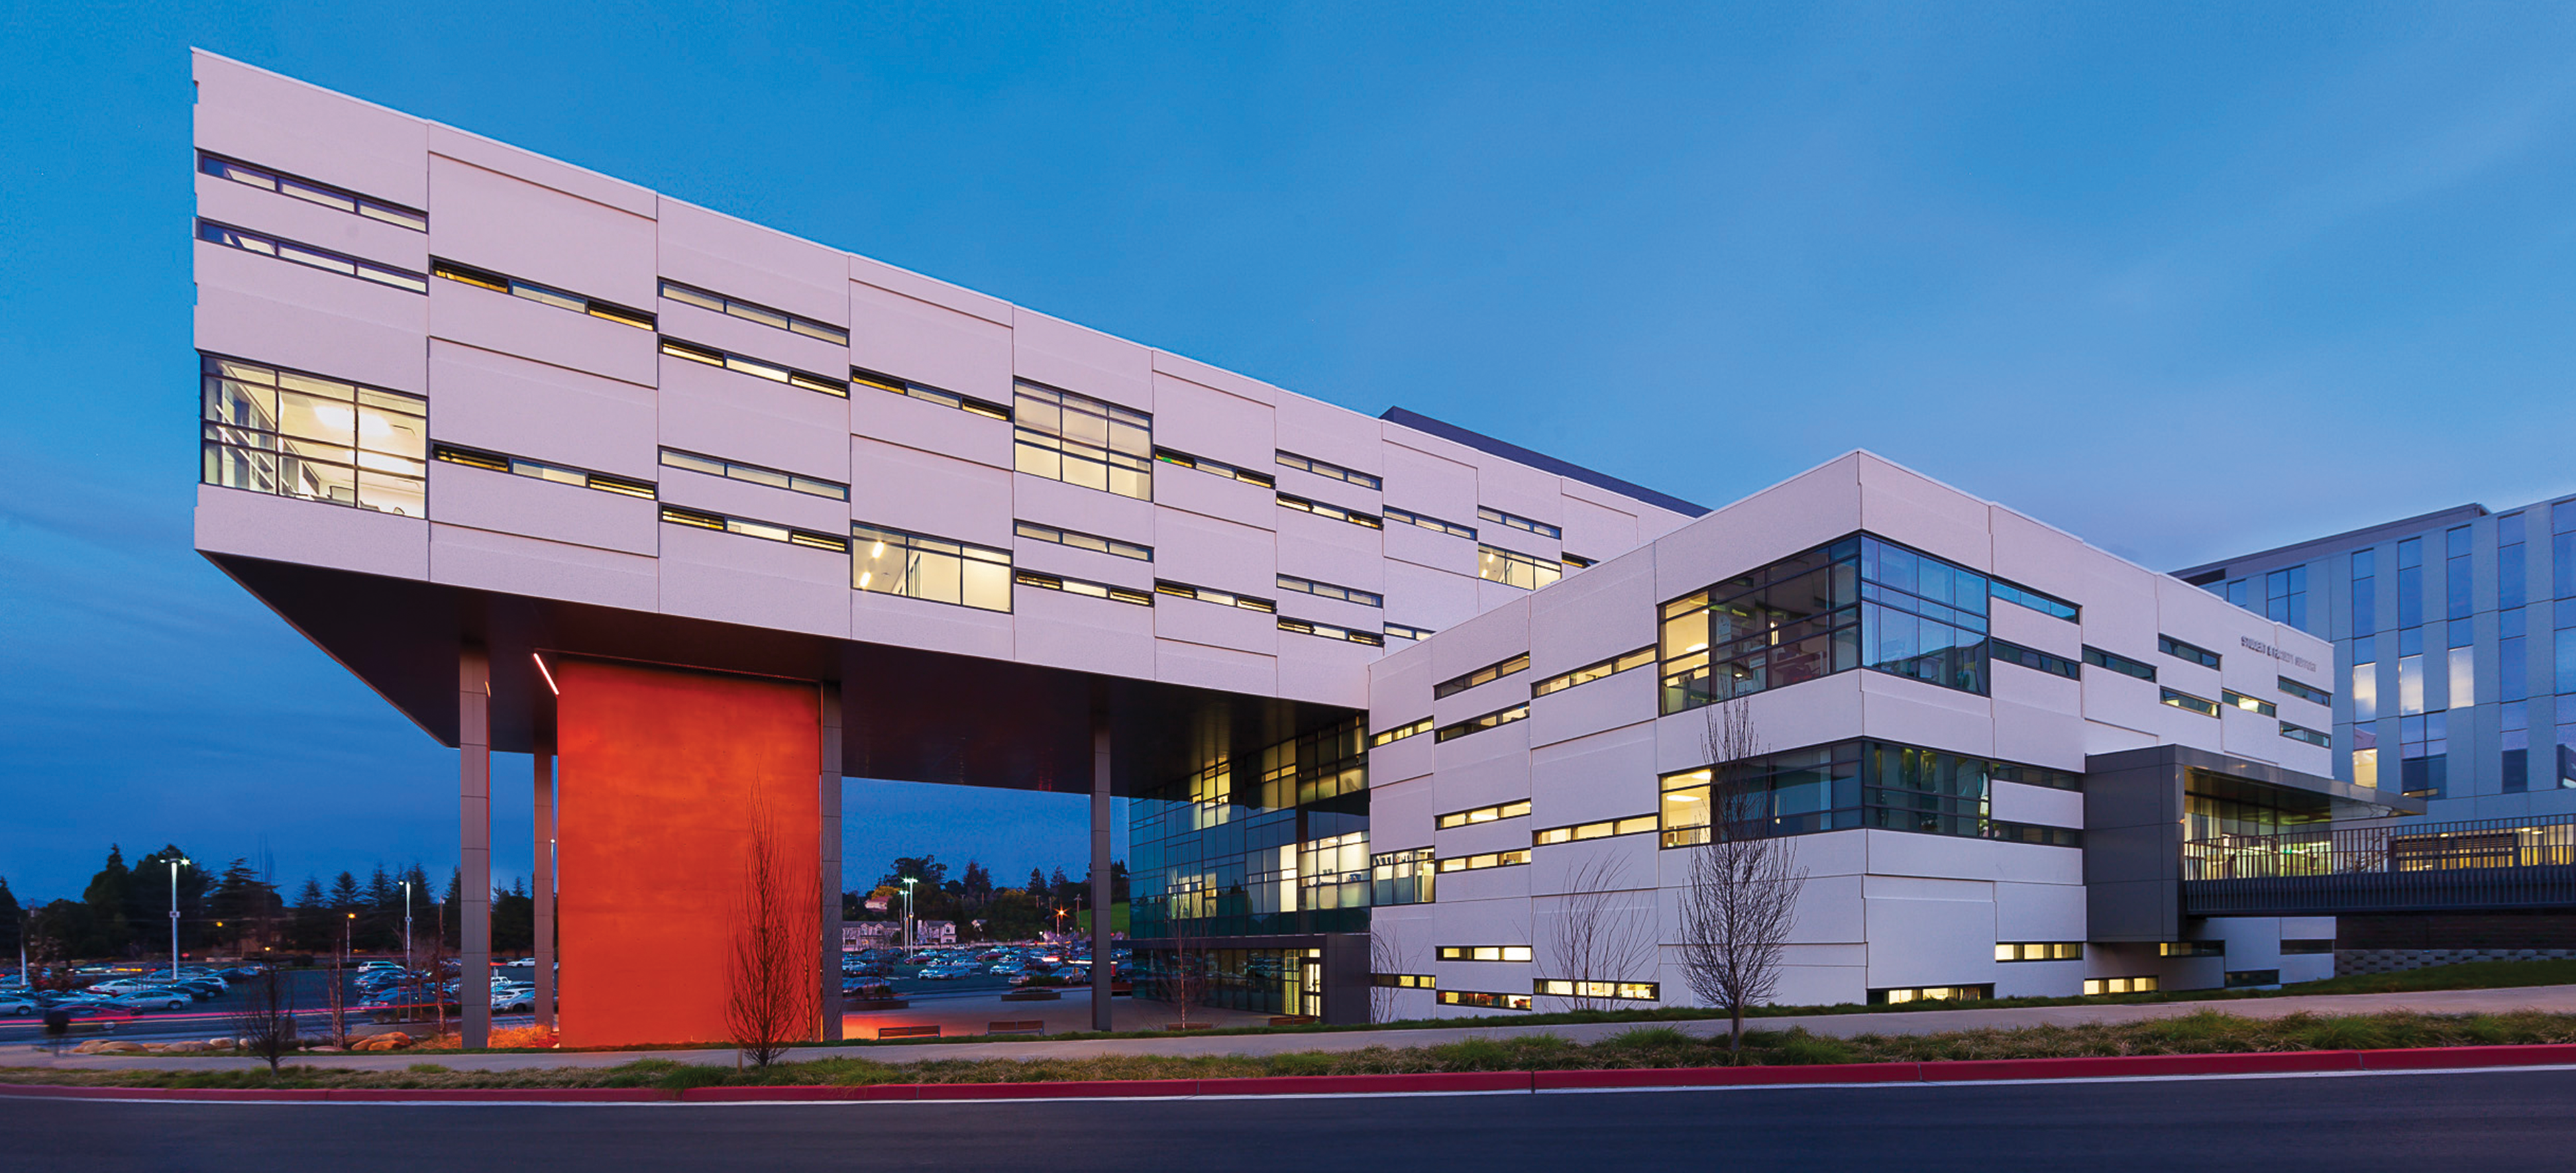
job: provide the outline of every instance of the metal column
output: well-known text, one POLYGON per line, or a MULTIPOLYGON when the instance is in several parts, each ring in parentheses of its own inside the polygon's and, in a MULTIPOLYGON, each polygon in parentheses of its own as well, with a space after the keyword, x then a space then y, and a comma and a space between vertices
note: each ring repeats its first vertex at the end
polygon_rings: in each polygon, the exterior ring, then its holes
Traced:
POLYGON ((1091 815, 1091 875, 1092 901, 1091 970, 1094 1030, 1105 1032, 1112 1030, 1112 986, 1114 979, 1114 953, 1111 936, 1112 871, 1111 782, 1112 739, 1107 712, 1094 713, 1091 815))
POLYGON ((460 750, 460 885, 461 971, 458 995, 461 1005, 461 1046, 468 1048, 488 1047, 490 1026, 490 697, 488 656, 481 648, 464 648, 459 660, 460 750))
POLYGON ((541 1029, 555 1026, 555 952, 554 929, 555 903, 555 793, 554 760, 551 751, 540 750, 533 755, 534 816, 532 900, 534 907, 534 938, 533 942, 535 1022, 541 1029))
POLYGON ((842 839, 842 716, 839 686, 828 682, 821 684, 817 782, 819 822, 818 869, 820 903, 818 920, 820 927, 819 982, 820 1038, 825 1041, 843 1040, 843 1000, 841 995, 842 839))

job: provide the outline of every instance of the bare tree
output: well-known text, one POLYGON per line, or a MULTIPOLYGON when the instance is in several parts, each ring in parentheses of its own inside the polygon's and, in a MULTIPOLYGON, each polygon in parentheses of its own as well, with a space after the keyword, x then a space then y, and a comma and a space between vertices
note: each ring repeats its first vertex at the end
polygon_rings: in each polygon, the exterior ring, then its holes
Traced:
POLYGON ((1778 987, 1781 960, 1807 873, 1796 864, 1793 845, 1773 832, 1769 781, 1756 764, 1763 751, 1744 701, 1736 700, 1711 709, 1704 743, 1711 763, 1706 839, 1690 853, 1689 874, 1681 896, 1679 953, 1688 982, 1701 1001, 1730 1011, 1730 1058, 1739 1061, 1745 1009, 1768 999, 1778 987))
POLYGON ((1569 875, 1566 895, 1561 900, 1549 936, 1549 966, 1571 983, 1568 1005, 1573 1010, 1612 1009, 1620 983, 1640 981, 1654 963, 1656 950, 1651 914, 1621 894, 1627 888, 1624 863, 1612 853, 1595 853, 1569 875))
POLYGON ((1194 942, 1182 918, 1175 916, 1167 921, 1173 931, 1171 952, 1150 977, 1150 986, 1156 999, 1163 1002, 1178 1015, 1180 1029, 1188 1030, 1191 1010, 1208 992, 1210 984, 1205 958, 1193 951, 1194 942))
POLYGON ((820 1013, 814 942, 819 939, 818 909, 806 894, 814 889, 808 878, 785 860, 766 803, 755 799, 733 951, 727 1006, 728 1025, 742 1057, 758 1068, 776 1063, 792 1043, 812 1038, 820 1013))
POLYGON ((230 1016, 230 1027, 242 1049, 267 1061, 274 1075, 282 1058, 296 1049, 297 1031, 294 1002, 287 980, 277 965, 262 966, 259 976, 252 979, 244 1001, 230 1016))
POLYGON ((1392 925, 1382 922, 1372 926, 1370 943, 1371 955, 1370 1021, 1377 1024, 1392 1021, 1397 1001, 1398 987, 1381 983, 1381 978, 1390 978, 1403 970, 1403 950, 1392 925))

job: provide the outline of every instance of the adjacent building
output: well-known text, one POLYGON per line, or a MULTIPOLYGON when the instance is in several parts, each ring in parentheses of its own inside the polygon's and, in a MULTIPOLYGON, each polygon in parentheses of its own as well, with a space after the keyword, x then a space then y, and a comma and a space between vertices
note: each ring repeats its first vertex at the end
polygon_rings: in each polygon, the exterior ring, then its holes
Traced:
POLYGON ((2333 773, 2340 780, 2423 799, 2437 822, 2576 814, 2576 498, 2562 498, 2499 512, 2472 504, 2175 571, 2178 577, 2270 619, 2333 642, 2340 669, 2332 718, 2333 773))

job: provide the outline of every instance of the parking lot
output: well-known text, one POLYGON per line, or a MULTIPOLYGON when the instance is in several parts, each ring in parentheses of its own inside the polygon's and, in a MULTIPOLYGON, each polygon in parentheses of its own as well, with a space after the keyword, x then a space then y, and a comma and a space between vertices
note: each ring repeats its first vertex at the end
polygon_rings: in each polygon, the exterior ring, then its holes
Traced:
MULTIPOLYGON (((123 1016, 75 1018, 69 1039, 76 1042, 101 1037, 138 1041, 202 1039, 239 1034, 235 1017, 251 1006, 254 982, 236 977, 221 993, 174 1010, 154 1008, 133 1009, 123 1016)), ((330 1029, 329 994, 335 978, 342 986, 346 1020, 353 1033, 382 1029, 359 1006, 364 1000, 354 972, 336 973, 327 969, 291 969, 282 972, 288 1002, 297 1019, 298 1033, 312 1038, 327 1035, 330 1029)), ((0 1014, 0 1045, 45 1042, 42 1015, 0 1014)), ((531 1014, 494 1015, 495 1025, 524 1025, 533 1020, 531 1014)), ((112 976, 146 981, 167 977, 167 969, 112 976)))

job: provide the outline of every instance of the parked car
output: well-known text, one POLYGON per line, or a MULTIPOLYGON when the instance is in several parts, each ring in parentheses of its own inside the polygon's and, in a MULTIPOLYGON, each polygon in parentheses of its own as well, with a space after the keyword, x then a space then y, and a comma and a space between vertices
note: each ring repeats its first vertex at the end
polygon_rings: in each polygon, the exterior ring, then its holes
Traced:
POLYGON ((107 999, 103 1004, 120 1007, 134 1012, 163 1011, 174 1011, 188 1008, 195 999, 183 992, 163 990, 117 995, 107 999))
POLYGON ((532 1013, 535 1007, 535 999, 533 990, 497 992, 490 999, 490 1009, 496 1013, 532 1013))
POLYGON ((0 995, 0 1015, 23 1016, 37 1014, 38 1004, 32 997, 19 994, 0 995))

